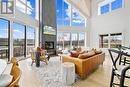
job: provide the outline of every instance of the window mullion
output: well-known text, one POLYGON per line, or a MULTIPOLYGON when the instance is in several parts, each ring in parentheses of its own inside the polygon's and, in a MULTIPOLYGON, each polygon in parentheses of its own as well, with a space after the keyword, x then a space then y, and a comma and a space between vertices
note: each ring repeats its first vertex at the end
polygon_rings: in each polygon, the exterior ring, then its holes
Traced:
POLYGON ((27 13, 27 0, 26 1, 25 7, 26 11, 26 15, 27 13))
POLYGON ((109 33, 108 36, 109 34, 108 39, 108 48, 112 48, 110 47, 111 41, 111 35, 109 33))
POLYGON ((62 25, 64 25, 64 1, 62 1, 62 25))
POLYGON ((112 9, 111 6, 111 2, 109 2, 109 12, 113 11, 110 9, 112 9))
POLYGON ((70 5, 70 10, 71 8, 70 13, 70 26, 72 26, 72 16, 73 18, 72 13, 72 5, 70 5))

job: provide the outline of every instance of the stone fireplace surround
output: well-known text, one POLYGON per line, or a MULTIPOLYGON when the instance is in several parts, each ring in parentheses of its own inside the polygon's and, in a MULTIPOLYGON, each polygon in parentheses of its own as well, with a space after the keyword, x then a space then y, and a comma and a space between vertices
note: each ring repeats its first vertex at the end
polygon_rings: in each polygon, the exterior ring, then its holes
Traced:
POLYGON ((47 51, 50 55, 55 55, 56 53, 56 46, 57 40, 56 39, 56 35, 50 35, 44 34, 43 37, 44 37, 43 40, 42 45, 47 51))
POLYGON ((40 5, 39 9, 40 7, 39 22, 39 30, 40 28, 39 33, 39 40, 40 46, 44 47, 45 49, 45 42, 54 42, 54 47, 51 49, 47 49, 47 52, 52 55, 55 55, 56 53, 56 46, 57 42, 56 37, 57 39, 56 35, 49 34, 45 34, 44 31, 44 26, 50 26, 54 28, 55 30, 55 32, 57 32, 57 28, 56 17, 56 0, 42 0, 40 1, 40 5))

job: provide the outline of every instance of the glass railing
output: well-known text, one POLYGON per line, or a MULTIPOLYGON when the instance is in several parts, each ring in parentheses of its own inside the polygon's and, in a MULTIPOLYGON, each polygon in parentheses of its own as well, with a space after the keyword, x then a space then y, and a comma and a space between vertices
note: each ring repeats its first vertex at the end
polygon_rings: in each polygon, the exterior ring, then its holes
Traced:
POLYGON ((32 45, 27 45, 27 55, 30 55, 30 52, 32 52, 34 48, 35 45, 34 44, 32 45))
MULTIPOLYGON (((8 59, 8 55, 9 57, 8 52, 8 45, 0 45, 0 59, 8 59)), ((1 40, 0 39, 0 41, 1 41, 1 40)))
POLYGON ((24 50, 25 46, 23 45, 16 45, 18 46, 14 45, 13 53, 14 57, 17 57, 24 56, 24 50))

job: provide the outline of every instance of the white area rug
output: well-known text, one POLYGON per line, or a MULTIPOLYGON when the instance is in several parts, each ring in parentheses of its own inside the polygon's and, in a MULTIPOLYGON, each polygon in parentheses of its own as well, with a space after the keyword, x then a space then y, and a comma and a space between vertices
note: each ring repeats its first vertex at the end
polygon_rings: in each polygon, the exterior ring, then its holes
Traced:
POLYGON ((48 64, 47 66, 44 62, 42 63, 41 61, 40 67, 37 68, 37 66, 36 68, 34 64, 32 68, 37 74, 38 78, 39 78, 41 83, 43 86, 41 87, 72 87, 67 85, 66 85, 62 83, 62 79, 61 75, 62 77, 61 72, 61 60, 60 62, 59 57, 53 57, 53 59, 52 57, 48 63, 48 64))

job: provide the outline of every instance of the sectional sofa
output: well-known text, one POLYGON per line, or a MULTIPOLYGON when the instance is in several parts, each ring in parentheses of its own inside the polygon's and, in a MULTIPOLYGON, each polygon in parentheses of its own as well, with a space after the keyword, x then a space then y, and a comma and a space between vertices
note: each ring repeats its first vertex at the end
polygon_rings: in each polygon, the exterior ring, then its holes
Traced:
POLYGON ((63 55, 62 58, 62 62, 71 62, 75 64, 76 72, 81 78, 84 78, 94 71, 101 63, 102 65, 105 59, 105 53, 101 52, 102 53, 97 53, 93 54, 92 52, 92 55, 89 55, 85 54, 88 56, 85 57, 84 55, 84 58, 73 57, 68 55, 63 55))

